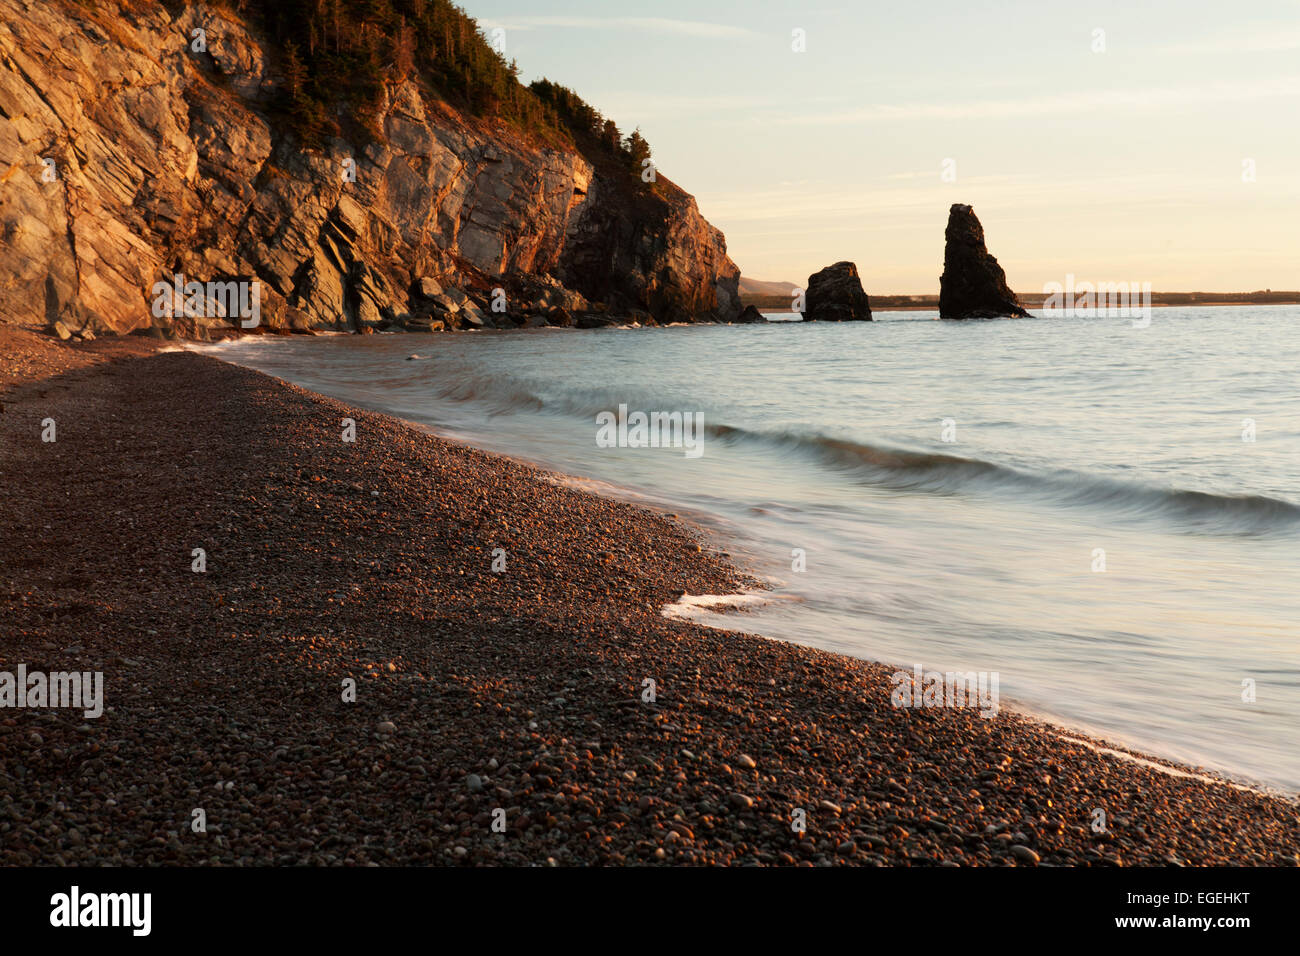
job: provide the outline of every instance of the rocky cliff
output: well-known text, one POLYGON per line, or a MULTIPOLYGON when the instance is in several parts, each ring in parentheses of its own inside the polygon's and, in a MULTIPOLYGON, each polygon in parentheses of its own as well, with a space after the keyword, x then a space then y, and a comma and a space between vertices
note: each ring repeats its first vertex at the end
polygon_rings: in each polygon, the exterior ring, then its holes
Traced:
POLYGON ((193 4, 169 9, 150 1, 88 11, 65 0, 0 0, 0 320, 59 322, 72 331, 124 332, 152 325, 203 337, 214 321, 212 310, 156 293, 155 283, 185 281, 258 284, 261 328, 340 329, 514 325, 541 320, 598 324, 616 316, 681 320, 731 319, 739 312, 738 270, 727 256, 723 235, 703 219, 691 197, 661 177, 658 189, 634 199, 573 149, 541 145, 504 123, 470 117, 440 102, 413 80, 386 87, 380 110, 383 136, 362 147, 336 138, 322 149, 306 150, 278 129, 269 106, 282 78, 268 47, 230 12, 193 4))

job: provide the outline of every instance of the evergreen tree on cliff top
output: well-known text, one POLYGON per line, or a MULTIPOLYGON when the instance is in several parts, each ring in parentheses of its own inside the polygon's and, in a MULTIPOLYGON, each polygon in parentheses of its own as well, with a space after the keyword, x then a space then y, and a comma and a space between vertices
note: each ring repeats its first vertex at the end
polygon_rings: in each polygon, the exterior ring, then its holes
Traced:
POLYGON ((504 57, 480 31, 477 22, 449 0, 237 0, 227 6, 264 30, 277 51, 277 66, 286 79, 279 106, 284 125, 308 145, 319 145, 335 134, 369 140, 383 140, 378 114, 385 86, 417 77, 431 93, 471 115, 503 120, 532 136, 577 147, 582 152, 617 157, 639 170, 650 149, 638 130, 622 141, 617 127, 568 88, 543 78, 526 87, 518 81, 518 65, 504 57))

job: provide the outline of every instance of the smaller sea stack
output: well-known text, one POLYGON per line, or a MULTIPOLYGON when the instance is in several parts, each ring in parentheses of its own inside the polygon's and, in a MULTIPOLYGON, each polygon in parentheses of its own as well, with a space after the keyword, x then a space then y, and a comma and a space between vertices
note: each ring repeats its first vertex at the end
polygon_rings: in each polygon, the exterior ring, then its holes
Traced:
POLYGON ((868 296, 863 290, 855 263, 842 261, 825 268, 809 277, 805 300, 804 321, 868 321, 872 319, 868 296))

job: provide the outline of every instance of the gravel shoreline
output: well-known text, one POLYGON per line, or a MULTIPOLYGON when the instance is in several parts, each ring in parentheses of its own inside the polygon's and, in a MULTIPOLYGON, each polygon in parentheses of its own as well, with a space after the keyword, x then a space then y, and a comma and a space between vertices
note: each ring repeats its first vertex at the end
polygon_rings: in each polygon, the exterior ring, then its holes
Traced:
POLYGON ((891 667, 662 617, 659 609, 683 593, 730 593, 749 583, 688 527, 655 513, 549 481, 538 471, 210 358, 125 340, 66 347, 27 333, 0 329, 0 482, 0 670, 103 670, 106 713, 92 721, 77 710, 0 710, 0 865, 676 864, 1297 865, 1300 829, 1295 803, 1222 784, 1175 777, 1062 740, 1052 728, 1004 711, 991 720, 963 710, 898 710, 889 705, 891 667), (41 442, 43 419, 57 420, 57 442, 41 442), (206 549, 206 572, 192 571, 192 548, 206 549), (356 442, 341 441, 344 417, 356 421, 356 442), (1093 833, 1094 809, 1106 811, 1107 830, 1093 833), (192 831, 193 810, 203 809, 207 832, 192 831), (356 702, 342 701, 345 680, 356 681, 356 702), (496 548, 505 549, 505 572, 492 571, 496 548), (642 700, 646 679, 655 681, 656 701, 642 700), (807 832, 791 829, 799 809, 807 832))

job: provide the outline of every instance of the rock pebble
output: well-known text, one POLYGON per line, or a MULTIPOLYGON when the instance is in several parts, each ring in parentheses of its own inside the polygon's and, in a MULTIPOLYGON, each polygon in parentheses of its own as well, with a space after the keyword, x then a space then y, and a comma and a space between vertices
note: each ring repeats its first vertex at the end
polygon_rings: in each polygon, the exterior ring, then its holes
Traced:
POLYGON ((663 617, 658 610, 683 593, 732 593, 752 584, 677 520, 549 481, 546 474, 205 356, 107 340, 72 345, 0 332, 0 487, 0 565, 10 590, 0 622, 0 660, 53 669, 103 669, 106 713, 90 722, 78 711, 0 711, 0 865, 276 866, 461 865, 1169 865, 1295 865, 1300 828, 1293 802, 1197 778, 1172 776, 1061 738, 1053 728, 1005 710, 988 720, 969 710, 912 711, 891 706, 892 667, 663 617), (201 799, 210 832, 193 835, 183 823, 201 799), (58 443, 35 443, 43 417, 59 420, 58 443), (493 573, 487 555, 498 545, 512 555, 506 573, 493 573), (341 418, 356 419, 358 443, 339 443, 341 418), (208 573, 192 573, 190 549, 207 548, 208 573), (1093 809, 1108 811, 1107 832, 1091 832, 1093 809), (640 699, 648 677, 658 686, 654 705, 640 699), (806 833, 792 830, 794 810, 805 810, 806 833), (505 811, 506 832, 492 830, 496 810, 505 811), (347 681, 355 682, 355 702, 340 699, 347 681))

